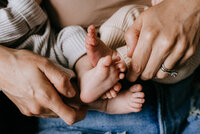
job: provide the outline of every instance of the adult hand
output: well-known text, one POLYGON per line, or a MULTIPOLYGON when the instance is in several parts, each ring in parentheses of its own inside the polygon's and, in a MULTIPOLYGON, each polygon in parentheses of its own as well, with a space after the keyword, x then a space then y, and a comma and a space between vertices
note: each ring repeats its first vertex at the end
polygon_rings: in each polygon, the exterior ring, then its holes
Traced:
POLYGON ((76 110, 66 105, 62 100, 58 93, 58 92, 62 95, 66 97, 72 97, 76 94, 70 82, 65 73, 61 71, 51 62, 45 58, 28 51, 24 50, 16 50, 0 46, 0 86, 3 92, 7 95, 10 100, 14 102, 19 109, 24 115, 31 116, 50 117, 54 117, 58 116, 62 118, 66 123, 70 125, 79 120, 85 117, 86 111, 82 111, 82 109, 76 110))
POLYGON ((148 80, 155 76, 160 79, 165 78, 168 74, 163 72, 160 70, 161 64, 164 64, 167 69, 173 69, 178 62, 180 65, 189 59, 195 52, 198 42, 199 44, 200 32, 200 0, 165 0, 159 4, 155 6, 150 8, 142 13, 136 20, 134 24, 129 28, 125 35, 125 39, 127 44, 128 50, 128 56, 132 58, 132 63, 129 71, 128 72, 127 76, 130 81, 135 81, 140 74, 143 80, 148 80))

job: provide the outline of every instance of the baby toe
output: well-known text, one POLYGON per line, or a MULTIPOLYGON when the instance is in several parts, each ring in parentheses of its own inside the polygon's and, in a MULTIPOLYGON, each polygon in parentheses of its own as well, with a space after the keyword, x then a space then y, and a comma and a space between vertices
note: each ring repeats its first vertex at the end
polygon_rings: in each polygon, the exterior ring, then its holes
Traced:
POLYGON ((129 105, 134 108, 141 108, 142 106, 142 104, 140 103, 130 102, 130 104, 129 105))
POLYGON ((145 94, 142 92, 137 92, 135 93, 134 94, 133 92, 132 97, 137 98, 144 98, 145 94))
POLYGON ((117 94, 115 90, 113 88, 112 90, 111 88, 110 93, 112 97, 113 98, 117 96, 117 94))
POLYGON ((113 89, 117 92, 119 92, 122 86, 121 83, 118 82, 118 83, 114 85, 113 89))
POLYGON ((112 96, 110 92, 106 92, 106 95, 109 100, 110 98, 111 100, 112 96))
POLYGON ((133 93, 142 91, 142 86, 140 84, 136 84, 134 85, 131 87, 130 87, 129 91, 133 93))
POLYGON ((125 78, 125 74, 123 73, 119 73, 119 79, 121 79, 121 80, 125 78))
POLYGON ((145 101, 145 99, 138 98, 134 98, 134 96, 132 102, 137 103, 144 103, 145 101))
POLYGON ((131 106, 130 111, 135 112, 139 112, 143 109, 140 108, 136 108, 132 107, 131 106))
POLYGON ((104 100, 107 99, 108 99, 106 94, 105 94, 100 98, 104 100))
POLYGON ((126 70, 126 66, 122 63, 118 63, 117 62, 116 67, 120 72, 125 72, 126 70))

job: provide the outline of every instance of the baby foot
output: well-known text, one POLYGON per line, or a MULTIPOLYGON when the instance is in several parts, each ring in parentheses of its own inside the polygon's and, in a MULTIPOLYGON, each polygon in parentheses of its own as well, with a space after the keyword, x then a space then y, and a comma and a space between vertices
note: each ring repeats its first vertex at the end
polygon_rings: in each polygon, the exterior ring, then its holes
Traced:
MULTIPOLYGON (((97 66, 96 65, 99 59, 108 55, 112 56, 113 59, 118 58, 121 60, 121 59, 117 52, 115 51, 114 51, 108 47, 97 37, 97 33, 95 29, 94 25, 90 25, 88 28, 88 33, 86 39, 86 43, 85 43, 87 54, 89 58, 89 59, 93 66, 97 66)), ((119 68, 125 71, 125 65, 124 65, 119 68)))
MULTIPOLYGON (((120 76, 120 79, 124 78, 124 73, 122 72, 125 72, 126 68, 125 64, 121 59, 117 52, 109 48, 97 37, 97 33, 94 26, 92 25, 88 27, 88 33, 86 39, 86 46, 87 54, 92 65, 95 67, 99 59, 107 55, 108 55, 112 56, 113 60, 119 59, 118 62, 115 63, 118 70, 121 72, 119 76, 120 76)), ((105 93, 102 97, 103 99, 116 97, 117 93, 120 89, 121 88, 116 88, 120 86, 119 82, 118 84, 105 93)))
POLYGON ((144 99, 144 93, 140 91, 142 91, 142 86, 138 84, 133 86, 128 90, 122 91, 122 92, 118 94, 118 96, 112 99, 108 100, 106 109, 105 110, 106 113, 113 114, 124 114, 133 112, 137 112, 141 111, 142 107, 142 103, 143 104, 145 100, 144 99))
POLYGON ((106 100, 97 100, 96 102, 92 103, 89 104, 89 108, 93 110, 95 110, 108 113, 109 114, 125 114, 134 112, 138 112, 141 111, 143 103, 145 102, 144 95, 144 94, 142 91, 142 86, 139 84, 135 84, 137 85, 133 85, 129 90, 125 90, 119 93, 118 96, 112 99, 106 100))
POLYGON ((94 25, 90 25, 88 28, 88 33, 86 39, 86 43, 85 43, 87 54, 92 65, 95 66, 96 66, 96 65, 101 57, 105 57, 107 55, 111 55, 112 57, 112 49, 109 48, 105 46, 105 44, 97 37, 97 33, 95 29, 94 25))
MULTIPOLYGON (((104 93, 119 81, 119 80, 124 77, 121 76, 119 71, 113 62, 113 60, 111 56, 107 56, 105 57, 100 59, 97 65, 97 66, 85 73, 84 73, 80 79, 80 87, 81 91, 80 96, 81 100, 86 103, 89 103, 99 98, 104 93)), ((114 62, 116 62, 115 59, 114 62)))
POLYGON ((109 90, 105 93, 104 94, 101 98, 104 99, 111 99, 117 96, 117 94, 120 90, 122 86, 121 85, 119 82, 116 84, 109 90))

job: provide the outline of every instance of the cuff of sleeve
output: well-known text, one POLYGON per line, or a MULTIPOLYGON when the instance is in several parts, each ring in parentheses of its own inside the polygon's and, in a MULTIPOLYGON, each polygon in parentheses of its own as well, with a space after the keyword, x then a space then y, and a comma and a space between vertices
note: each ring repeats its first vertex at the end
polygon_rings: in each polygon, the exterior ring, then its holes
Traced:
POLYGON ((127 54, 127 47, 125 46, 121 47, 116 49, 118 53, 119 53, 121 58, 122 58, 122 61, 123 59, 128 69, 130 66, 131 60, 132 59, 128 57, 127 54))
POLYGON ((78 26, 69 26, 65 28, 60 32, 59 38, 58 36, 59 43, 57 43, 61 45, 62 51, 64 55, 67 59, 69 63, 69 68, 72 69, 73 69, 74 65, 80 57, 84 55, 86 53, 85 44, 85 39, 87 34, 85 30, 82 27, 78 26))
POLYGON ((12 7, 13 9, 14 10, 20 14, 26 21, 30 28, 31 29, 38 25, 42 24, 43 23, 47 20, 47 16, 46 15, 40 6, 33 0, 9 0, 9 2, 8 7, 12 7))

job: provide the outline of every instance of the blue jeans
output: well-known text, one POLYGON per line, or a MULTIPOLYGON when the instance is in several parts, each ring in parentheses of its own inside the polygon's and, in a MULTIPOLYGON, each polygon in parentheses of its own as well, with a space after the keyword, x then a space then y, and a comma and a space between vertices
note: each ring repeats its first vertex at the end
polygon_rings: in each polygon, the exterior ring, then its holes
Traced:
POLYGON ((185 129, 183 130, 183 134, 195 134, 200 133, 200 91, 199 86, 194 93, 194 95, 192 99, 192 109, 190 111, 190 115, 187 120, 185 129))
POLYGON ((150 82, 146 82, 143 84, 144 90, 146 97, 146 101, 141 112, 137 113, 126 114, 116 115, 111 115, 99 112, 93 111, 89 111, 85 119, 71 126, 66 125, 61 119, 45 119, 39 118, 39 132, 37 133, 44 134, 126 134, 152 134, 165 133, 163 134, 179 133, 183 130, 182 126, 184 126, 184 122, 187 118, 189 113, 190 105, 190 97, 192 92, 191 83, 193 76, 190 77, 176 84, 167 85, 156 83, 150 82), (150 84, 154 84, 155 88, 150 84))

